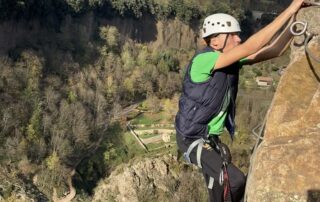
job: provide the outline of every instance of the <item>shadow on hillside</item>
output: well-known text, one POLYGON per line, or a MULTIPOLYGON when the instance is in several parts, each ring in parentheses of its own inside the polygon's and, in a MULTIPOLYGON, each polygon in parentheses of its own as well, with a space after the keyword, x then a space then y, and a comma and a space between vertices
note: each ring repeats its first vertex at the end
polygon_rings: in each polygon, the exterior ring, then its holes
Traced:
POLYGON ((100 145, 95 151, 91 153, 80 162, 76 168, 77 174, 73 178, 73 183, 75 187, 79 192, 89 194, 87 195, 92 195, 99 181, 104 178, 109 176, 110 174, 116 166, 122 163, 127 162, 128 158, 128 154, 127 147, 124 142, 122 134, 124 129, 122 125, 118 121, 109 126, 107 132, 106 130, 105 138, 100 144, 100 145))
POLYGON ((308 190, 307 194, 308 198, 307 197, 307 202, 320 202, 320 190, 308 190))

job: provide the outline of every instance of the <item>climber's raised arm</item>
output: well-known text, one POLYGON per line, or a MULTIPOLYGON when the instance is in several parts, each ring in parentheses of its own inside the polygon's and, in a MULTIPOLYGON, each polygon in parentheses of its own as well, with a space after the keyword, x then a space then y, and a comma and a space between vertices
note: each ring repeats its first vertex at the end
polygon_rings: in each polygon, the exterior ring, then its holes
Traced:
MULTIPOLYGON (((268 25, 255 34, 250 37, 247 41, 240 45, 241 40, 238 40, 239 36, 234 33, 224 35, 227 43, 224 48, 222 53, 218 57, 214 68, 216 69, 225 67, 251 55, 258 52, 261 49, 268 43, 281 28, 300 8, 303 3, 303 0, 294 0, 287 9, 286 9, 276 18, 268 25), (227 40, 228 37, 232 37, 232 40, 227 40)), ((211 38, 212 44, 214 49, 214 45, 215 38, 218 38, 219 36, 211 38)))
POLYGON ((290 44, 292 40, 294 35, 291 33, 290 28, 295 19, 295 15, 291 17, 291 18, 287 24, 287 25, 279 35, 269 44, 261 49, 257 52, 247 57, 246 58, 245 62, 242 64, 252 64, 267 60, 273 58, 277 57, 283 54, 290 44))

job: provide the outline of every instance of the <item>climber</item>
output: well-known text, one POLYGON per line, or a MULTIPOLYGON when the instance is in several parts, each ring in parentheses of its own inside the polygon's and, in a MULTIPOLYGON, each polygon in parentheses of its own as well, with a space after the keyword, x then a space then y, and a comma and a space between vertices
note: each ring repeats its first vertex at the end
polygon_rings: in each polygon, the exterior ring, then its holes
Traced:
POLYGON ((179 108, 175 121, 177 144, 180 151, 184 152, 184 156, 187 161, 195 164, 202 168, 202 171, 208 187, 210 201, 241 201, 243 197, 245 186, 245 177, 243 173, 231 163, 231 156, 227 146, 222 143, 219 137, 225 126, 233 139, 235 128, 234 117, 235 119, 235 102, 238 86, 239 70, 243 64, 251 64, 272 58, 280 55, 287 46, 292 38, 292 35, 287 27, 278 37, 275 41, 278 42, 266 46, 281 28, 300 8, 304 0, 293 0, 289 7, 280 14, 274 21, 252 36, 247 41, 242 44, 239 36, 240 28, 238 21, 232 16, 225 14, 214 14, 205 18, 202 30, 202 37, 207 46, 196 54, 189 63, 183 83, 183 91, 179 101, 179 108), (269 50, 273 47, 273 51, 269 50))

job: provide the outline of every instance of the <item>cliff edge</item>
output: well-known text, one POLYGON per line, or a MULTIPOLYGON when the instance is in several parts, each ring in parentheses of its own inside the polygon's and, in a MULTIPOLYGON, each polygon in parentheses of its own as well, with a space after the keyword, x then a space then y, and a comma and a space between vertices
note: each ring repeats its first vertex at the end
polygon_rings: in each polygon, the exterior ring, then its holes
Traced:
MULTIPOLYGON (((304 46, 299 46, 303 40, 303 36, 298 36, 291 46, 291 61, 280 81, 276 92, 268 113, 263 140, 254 153, 251 160, 251 171, 248 178, 247 187, 246 198, 248 202, 254 202, 273 201, 277 202, 288 201, 320 201, 320 172, 319 174, 320 150, 319 144, 320 140, 320 64, 310 57, 307 56, 304 51, 304 46)), ((318 34, 320 34, 320 7, 310 7, 301 10, 296 17, 298 21, 308 22, 308 32, 318 34)), ((308 46, 311 52, 318 58, 320 57, 320 36, 313 37, 308 46)))

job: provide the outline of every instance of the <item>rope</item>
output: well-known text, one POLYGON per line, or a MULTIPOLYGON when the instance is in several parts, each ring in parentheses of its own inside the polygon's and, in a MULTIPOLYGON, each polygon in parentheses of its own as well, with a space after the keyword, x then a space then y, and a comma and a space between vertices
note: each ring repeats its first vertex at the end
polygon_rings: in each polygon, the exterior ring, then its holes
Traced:
POLYGON ((304 41, 304 47, 307 56, 308 56, 317 62, 320 63, 320 58, 318 58, 312 53, 308 47, 308 44, 311 39, 317 34, 309 33, 307 30, 308 23, 307 22, 297 21, 293 23, 292 24, 290 28, 290 32, 295 36, 307 35, 304 41), (295 32, 294 27, 298 25, 302 25, 303 27, 304 28, 300 31, 296 31, 295 32))

